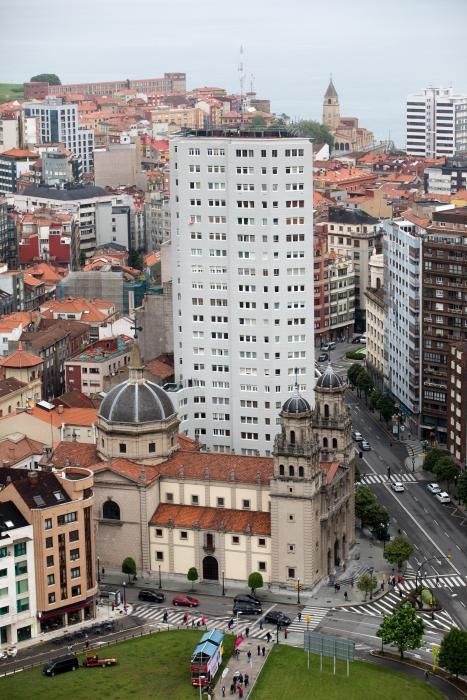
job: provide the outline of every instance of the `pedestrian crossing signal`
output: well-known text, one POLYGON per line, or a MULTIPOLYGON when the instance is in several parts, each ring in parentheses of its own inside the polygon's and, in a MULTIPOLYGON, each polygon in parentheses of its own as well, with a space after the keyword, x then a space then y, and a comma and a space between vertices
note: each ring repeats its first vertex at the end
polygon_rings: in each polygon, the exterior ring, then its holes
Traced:
POLYGON ((302 584, 300 583, 296 583, 295 582, 294 587, 297 590, 301 590, 302 588, 302 584))

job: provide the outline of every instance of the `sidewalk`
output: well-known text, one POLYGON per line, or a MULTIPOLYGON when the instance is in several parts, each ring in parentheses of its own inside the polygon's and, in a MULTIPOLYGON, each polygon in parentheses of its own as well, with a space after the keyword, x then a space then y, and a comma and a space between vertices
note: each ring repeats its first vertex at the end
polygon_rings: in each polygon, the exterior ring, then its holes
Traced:
MULTIPOLYGON (((214 689, 214 696, 215 700, 224 697, 222 690, 223 686, 225 689, 225 697, 232 697, 231 691, 234 675, 242 674, 243 678, 248 675, 249 682, 247 688, 243 683, 244 698, 248 697, 273 646, 274 642, 267 643, 263 640, 259 642, 249 637, 244 639, 239 647, 240 652, 238 658, 234 654, 229 661, 229 665, 224 670, 222 676, 217 683, 214 689), (250 661, 248 659, 248 652, 252 653, 250 661)), ((238 697, 238 690, 235 695, 238 697)))

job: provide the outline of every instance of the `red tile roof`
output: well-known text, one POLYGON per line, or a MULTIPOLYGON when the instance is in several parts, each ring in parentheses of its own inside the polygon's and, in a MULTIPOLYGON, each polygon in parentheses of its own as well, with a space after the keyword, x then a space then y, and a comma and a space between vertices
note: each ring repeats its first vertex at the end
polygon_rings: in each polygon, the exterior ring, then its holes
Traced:
POLYGON ((170 524, 177 528, 199 528, 203 530, 224 530, 237 533, 249 533, 258 535, 271 536, 271 517, 269 512, 250 511, 179 505, 175 504, 160 504, 154 513, 150 521, 151 526, 166 526, 170 524))
POLYGON ((71 425, 92 426, 96 420, 97 408, 69 408, 65 407, 61 413, 56 408, 49 411, 36 406, 29 412, 35 417, 49 424, 52 423, 56 428, 64 424, 71 425))
POLYGON ((42 358, 38 356, 23 350, 21 340, 18 346, 18 350, 4 358, 0 359, 0 366, 8 368, 24 368, 33 367, 43 363, 42 358))
POLYGON ((88 467, 95 464, 98 458, 96 445, 76 442, 62 441, 55 448, 52 457, 48 463, 57 468, 62 468, 68 466, 75 466, 88 467))
POLYGON ((24 458, 34 455, 41 455, 45 446, 45 444, 27 437, 23 435, 20 439, 13 440, 11 436, 1 440, 0 443, 0 461, 8 460, 12 466, 24 458))
POLYGON ((326 475, 326 483, 329 484, 333 480, 336 473, 339 467, 339 462, 320 462, 320 466, 322 470, 326 475))
POLYGON ((168 460, 158 465, 159 474, 164 477, 179 477, 182 466, 185 479, 203 480, 232 481, 247 483, 257 483, 268 484, 273 474, 273 459, 268 457, 253 457, 230 454, 213 453, 178 450, 171 455, 168 460))
POLYGON ((88 465, 88 468, 97 473, 108 470, 124 476, 136 482, 140 482, 144 481, 144 485, 148 485, 159 478, 158 467, 151 465, 143 465, 124 458, 118 458, 106 461, 99 461, 94 464, 88 465))

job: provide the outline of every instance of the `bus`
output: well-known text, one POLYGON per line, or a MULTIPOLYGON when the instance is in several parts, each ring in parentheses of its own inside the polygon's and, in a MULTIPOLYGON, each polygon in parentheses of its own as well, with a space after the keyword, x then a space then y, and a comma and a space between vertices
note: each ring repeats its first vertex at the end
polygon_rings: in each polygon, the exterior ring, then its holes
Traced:
POLYGON ((214 678, 222 662, 224 633, 216 630, 205 633, 193 652, 191 658, 191 682, 193 687, 203 687, 209 685, 214 678))

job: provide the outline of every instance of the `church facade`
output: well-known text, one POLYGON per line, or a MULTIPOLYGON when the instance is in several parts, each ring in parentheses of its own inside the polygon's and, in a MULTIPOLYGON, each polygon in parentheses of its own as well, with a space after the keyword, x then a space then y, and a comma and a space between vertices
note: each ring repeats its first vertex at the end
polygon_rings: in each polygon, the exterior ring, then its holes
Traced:
POLYGON ((341 117, 340 112, 340 107, 338 94, 331 79, 323 100, 323 115, 322 122, 328 129, 334 138, 334 142, 333 155, 339 155, 356 151, 362 151, 374 145, 374 136, 372 132, 359 126, 358 118, 354 117, 341 117))
POLYGON ((329 366, 316 384, 314 411, 297 390, 284 404, 280 413, 281 431, 276 437, 272 457, 250 457, 233 454, 201 452, 197 443, 177 433, 178 419, 168 394, 161 387, 146 381, 138 348, 135 344, 130 364, 129 379, 111 390, 102 402, 97 419, 97 462, 89 467, 94 471, 96 547, 102 566, 119 570, 124 557, 134 557, 139 572, 160 572, 163 576, 185 575, 190 567, 196 567, 201 579, 245 581, 252 571, 260 571, 266 584, 291 586, 298 581, 305 587, 313 587, 345 561, 354 539, 354 507, 353 448, 349 410, 344 401, 345 385, 329 366))

